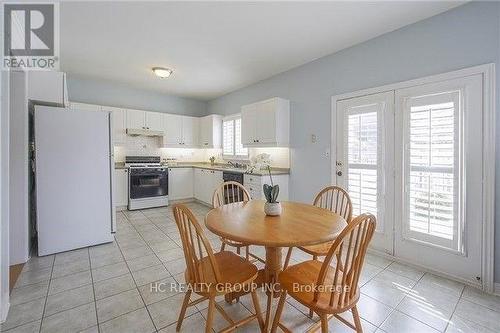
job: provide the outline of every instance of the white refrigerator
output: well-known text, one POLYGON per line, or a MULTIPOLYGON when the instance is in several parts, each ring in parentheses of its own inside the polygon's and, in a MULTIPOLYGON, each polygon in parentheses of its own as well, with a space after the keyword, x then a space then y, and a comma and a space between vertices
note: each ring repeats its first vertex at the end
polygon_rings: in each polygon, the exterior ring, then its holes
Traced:
POLYGON ((36 212, 36 221, 38 244, 38 254, 42 256, 113 241, 116 228, 112 194, 114 164, 111 131, 111 114, 107 112, 86 111, 44 106, 34 106, 34 128, 36 212))

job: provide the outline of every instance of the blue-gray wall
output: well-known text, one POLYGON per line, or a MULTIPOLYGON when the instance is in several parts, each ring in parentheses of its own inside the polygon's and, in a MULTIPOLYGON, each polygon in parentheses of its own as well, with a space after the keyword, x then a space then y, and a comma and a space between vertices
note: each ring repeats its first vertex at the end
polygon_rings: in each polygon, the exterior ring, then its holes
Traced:
MULTIPOLYGON (((445 72, 486 63, 495 63, 500 74, 500 3, 487 3, 470 3, 452 10, 309 63, 211 101, 208 106, 208 113, 230 114, 239 112, 241 105, 276 96, 291 100, 291 166, 290 195, 292 200, 311 202, 315 193, 331 181, 330 159, 323 156, 324 152, 330 149, 331 125, 331 96, 339 94, 445 72), (318 139, 316 143, 311 143, 310 138, 312 133, 317 134, 318 139)), ((500 223, 496 223, 496 268, 495 280, 500 282, 500 223)), ((500 221, 500 172, 499 143, 497 147, 497 180, 496 221, 500 221)), ((497 93, 497 110, 500 106, 500 99, 497 93)), ((497 129, 500 122, 500 115, 497 115, 497 129)), ((499 74, 496 81, 500 84, 499 74)), ((500 139, 500 130, 496 133, 500 139)))
POLYGON ((76 76, 69 73, 67 76, 69 101, 78 102, 135 109, 163 112, 195 116, 201 116, 206 115, 207 107, 206 102, 145 90, 137 89, 124 84, 76 76))

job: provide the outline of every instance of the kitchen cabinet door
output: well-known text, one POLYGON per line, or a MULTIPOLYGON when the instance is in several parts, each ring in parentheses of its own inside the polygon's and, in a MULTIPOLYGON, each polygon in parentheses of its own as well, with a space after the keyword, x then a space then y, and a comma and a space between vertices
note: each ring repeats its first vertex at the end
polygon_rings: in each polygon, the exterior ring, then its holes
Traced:
POLYGON ((102 111, 112 112, 112 121, 113 145, 124 145, 126 142, 126 112, 125 110, 113 107, 107 107, 102 107, 102 111))
POLYGON ((116 208, 120 209, 128 205, 128 169, 115 169, 114 174, 114 191, 113 196, 114 200, 114 204, 116 208))
MULTIPOLYGON (((257 104, 252 104, 250 105, 246 105, 241 108, 241 123, 242 129, 241 127, 242 132, 241 136, 243 145, 247 144, 251 145, 256 143, 256 139, 257 139, 256 135, 257 121, 257 104)), ((259 124, 261 123, 259 120, 259 124)))
POLYGON ((202 148, 221 148, 222 134, 222 116, 218 115, 211 115, 199 118, 199 143, 202 148))
POLYGON ((199 139, 201 147, 205 148, 213 145, 213 141, 211 139, 211 127, 212 119, 208 116, 200 118, 199 123, 199 139))
POLYGON ((164 118, 162 113, 156 112, 146 112, 145 115, 146 116, 146 120, 145 125, 147 129, 157 131, 163 131, 163 120, 164 118))
POLYGON ((258 127, 256 123, 255 129, 256 135, 256 141, 261 144, 269 144, 276 143, 276 103, 274 99, 257 104, 258 106, 256 112, 256 118, 258 121, 258 127))
POLYGON ((203 193, 204 193, 203 178, 204 172, 203 174, 203 169, 196 169, 198 168, 194 169, 194 195, 195 199, 202 201, 204 196, 203 193))
POLYGON ((164 146, 182 146, 182 116, 179 115, 165 114, 163 118, 164 124, 164 146))
POLYGON ((169 200, 176 200, 192 198, 194 197, 193 189, 193 180, 194 176, 193 172, 193 168, 169 168, 169 200))
POLYGON ((137 110, 130 110, 130 109, 126 111, 126 116, 127 128, 138 129, 145 129, 145 111, 137 110))
POLYGON ((199 123, 198 119, 199 118, 183 116, 185 117, 182 117, 182 145, 185 146, 198 146, 198 129, 199 123))

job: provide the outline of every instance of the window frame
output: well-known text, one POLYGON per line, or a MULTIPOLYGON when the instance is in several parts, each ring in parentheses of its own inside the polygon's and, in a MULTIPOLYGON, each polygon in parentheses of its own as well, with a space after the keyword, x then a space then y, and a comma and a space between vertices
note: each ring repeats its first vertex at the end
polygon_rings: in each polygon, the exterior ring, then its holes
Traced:
MULTIPOLYGON (((242 145, 245 150, 246 148, 246 155, 236 155, 236 121, 239 120, 241 121, 242 117, 240 113, 224 117, 222 121, 223 121, 222 126, 222 158, 225 160, 234 160, 249 161, 249 148, 245 147, 242 145), (224 154, 224 123, 229 121, 233 121, 233 133, 232 146, 233 154, 224 154)), ((241 130, 240 132, 240 143, 241 141, 241 130)))

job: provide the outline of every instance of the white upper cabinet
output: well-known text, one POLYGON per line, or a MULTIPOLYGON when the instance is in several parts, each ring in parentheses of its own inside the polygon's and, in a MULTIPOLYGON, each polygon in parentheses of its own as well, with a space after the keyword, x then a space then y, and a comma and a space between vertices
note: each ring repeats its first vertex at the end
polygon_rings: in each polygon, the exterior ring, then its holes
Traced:
POLYGON ((221 148, 222 134, 222 116, 218 115, 209 115, 199 119, 199 137, 200 144, 202 148, 221 148))
POLYGON ((242 143, 244 146, 263 147, 272 147, 270 146, 286 147, 289 145, 290 109, 289 101, 281 98, 274 98, 264 101, 242 106, 241 110, 242 120, 242 143))
POLYGON ((145 117, 146 117, 145 121, 145 125, 149 130, 158 131, 163 131, 163 114, 159 112, 145 112, 145 117))
POLYGON ((165 132, 164 139, 164 146, 169 147, 195 147, 199 146, 199 122, 198 118, 192 117, 168 114, 163 115, 164 124, 163 131, 165 132))
POLYGON ((164 145, 167 146, 178 146, 182 145, 182 116, 178 115, 168 114, 164 114, 164 145))
POLYGON ((147 129, 145 121, 146 117, 146 111, 138 110, 134 110, 128 109, 126 112, 126 120, 127 128, 134 129, 147 129))
POLYGON ((113 141, 114 145, 124 145, 126 142, 126 110, 114 107, 103 106, 101 111, 107 111, 112 113, 112 121, 113 141))
POLYGON ((256 119, 257 113, 257 104, 246 105, 242 106, 241 111, 242 133, 241 131, 242 143, 243 145, 256 144, 256 131, 257 123, 256 119))
POLYGON ((154 131, 163 131, 164 122, 163 121, 163 113, 157 112, 153 112, 138 110, 127 110, 127 128, 132 129, 138 129, 154 131))
POLYGON ((27 83, 28 87, 28 98, 37 101, 55 104, 59 106, 64 106, 69 105, 66 84, 66 74, 62 72, 48 71, 29 71, 27 83))
POLYGON ((183 145, 190 146, 199 146, 199 134, 198 136, 199 128, 199 119, 195 117, 182 116, 182 139, 183 145))

